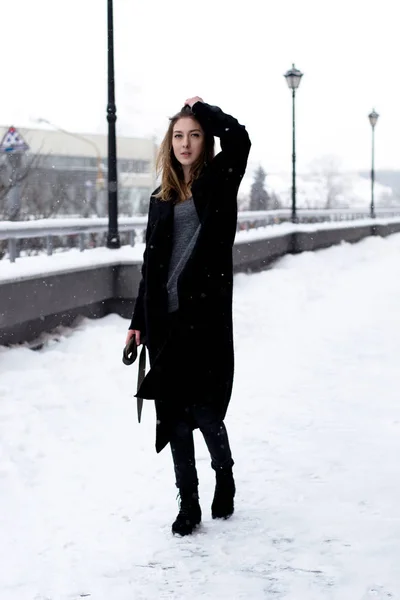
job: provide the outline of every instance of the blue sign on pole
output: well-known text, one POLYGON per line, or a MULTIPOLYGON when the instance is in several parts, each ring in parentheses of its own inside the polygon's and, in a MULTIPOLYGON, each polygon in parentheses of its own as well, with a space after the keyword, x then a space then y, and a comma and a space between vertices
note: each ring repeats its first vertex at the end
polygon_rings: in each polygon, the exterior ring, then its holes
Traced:
POLYGON ((10 127, 4 136, 0 144, 0 153, 7 154, 16 154, 25 152, 29 150, 29 145, 25 141, 16 128, 10 127))

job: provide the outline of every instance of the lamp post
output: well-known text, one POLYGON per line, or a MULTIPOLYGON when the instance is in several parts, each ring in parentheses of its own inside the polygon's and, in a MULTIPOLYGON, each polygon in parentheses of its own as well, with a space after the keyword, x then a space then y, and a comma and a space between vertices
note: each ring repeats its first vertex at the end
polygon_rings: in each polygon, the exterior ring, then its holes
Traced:
POLYGON ((116 138, 116 121, 115 88, 114 63, 113 15, 113 0, 107 0, 108 6, 108 18, 107 22, 108 28, 108 102, 107 109, 108 131, 108 224, 107 247, 111 249, 115 249, 120 247, 120 241, 118 229, 118 192, 117 169, 116 138))
POLYGON ((291 69, 284 75, 286 79, 288 86, 292 91, 292 206, 291 219, 293 223, 297 223, 296 200, 296 166, 295 121, 295 99, 296 91, 300 84, 301 79, 303 75, 293 64, 291 69))
POLYGON ((372 130, 372 152, 371 175, 371 194, 370 217, 375 219, 374 189, 375 177, 375 127, 379 118, 379 114, 374 110, 369 114, 369 118, 372 130))

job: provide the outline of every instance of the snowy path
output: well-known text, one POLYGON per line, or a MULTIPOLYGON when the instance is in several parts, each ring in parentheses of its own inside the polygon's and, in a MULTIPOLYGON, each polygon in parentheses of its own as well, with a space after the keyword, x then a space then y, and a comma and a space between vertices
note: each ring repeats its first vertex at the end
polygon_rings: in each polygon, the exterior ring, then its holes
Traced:
POLYGON ((179 539, 170 536, 170 524, 178 509, 169 449, 157 456, 154 451, 154 418, 151 403, 145 404, 143 425, 136 424, 136 409, 130 393, 137 371, 123 366, 120 357, 127 322, 114 315, 98 322, 85 322, 80 330, 39 352, 0 349, 0 600, 126 600, 193 599, 380 600, 400 597, 400 235, 385 239, 368 239, 354 246, 344 245, 317 253, 284 258, 270 271, 254 275, 237 275, 235 292, 236 368, 235 388, 227 423, 236 462, 237 510, 230 522, 212 522, 209 512, 214 480, 204 443, 196 432, 198 462, 204 523, 194 537, 179 539))

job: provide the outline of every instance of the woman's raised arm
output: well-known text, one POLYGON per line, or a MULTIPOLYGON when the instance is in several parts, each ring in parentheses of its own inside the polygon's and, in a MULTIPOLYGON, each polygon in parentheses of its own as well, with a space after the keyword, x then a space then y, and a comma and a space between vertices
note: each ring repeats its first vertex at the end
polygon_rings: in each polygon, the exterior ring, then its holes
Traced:
POLYGON ((195 97, 186 101, 192 109, 193 114, 203 127, 208 129, 212 134, 220 139, 221 152, 216 158, 219 163, 223 163, 228 168, 237 171, 237 175, 242 177, 246 167, 251 145, 250 139, 245 127, 239 123, 237 119, 223 112, 219 107, 210 105, 202 101, 199 97, 195 97))

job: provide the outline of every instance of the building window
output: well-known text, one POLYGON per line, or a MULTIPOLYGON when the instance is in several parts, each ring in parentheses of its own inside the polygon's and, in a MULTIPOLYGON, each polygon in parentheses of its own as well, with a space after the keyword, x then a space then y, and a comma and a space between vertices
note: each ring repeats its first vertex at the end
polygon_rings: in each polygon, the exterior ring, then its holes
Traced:
POLYGON ((150 161, 145 160, 127 159, 119 159, 118 162, 120 172, 129 173, 150 173, 150 161))
MULTIPOLYGON (((41 157, 40 166, 44 168, 59 170, 75 170, 79 169, 88 170, 93 170, 97 169, 98 163, 98 159, 95 157, 71 156, 51 155, 41 157)), ((117 159, 119 171, 123 173, 134 173, 143 174, 151 172, 151 164, 149 160, 127 159, 117 159)), ((107 158, 102 158, 101 162, 105 169, 109 163, 107 158)))
POLYGON ((97 158, 92 157, 72 156, 51 155, 41 157, 40 164, 42 167, 55 169, 57 170, 61 170, 78 169, 82 168, 87 169, 93 169, 97 168, 97 158))

